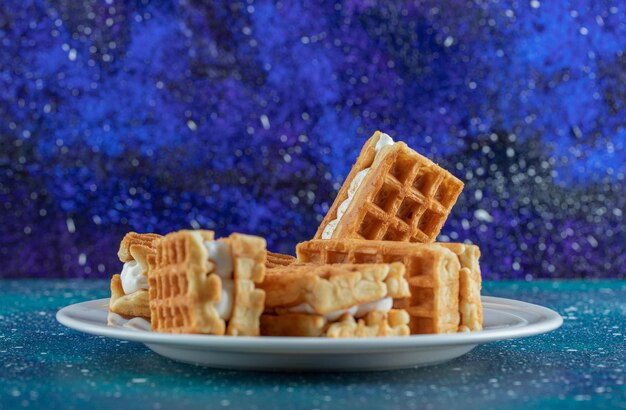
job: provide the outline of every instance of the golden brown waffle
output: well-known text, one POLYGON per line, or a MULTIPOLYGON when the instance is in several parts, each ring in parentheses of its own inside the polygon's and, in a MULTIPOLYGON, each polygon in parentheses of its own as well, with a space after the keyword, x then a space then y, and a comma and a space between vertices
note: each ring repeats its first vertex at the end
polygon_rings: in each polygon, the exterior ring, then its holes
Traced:
POLYGON ((296 258, 293 256, 284 254, 276 253, 268 251, 267 253, 266 266, 267 269, 283 266, 287 266, 295 262, 296 258))
POLYGON ((229 244, 232 254, 233 268, 234 296, 232 312, 228 324, 220 317, 216 308, 221 298, 222 280, 215 272, 215 264, 209 261, 208 254, 203 242, 215 239, 213 231, 181 231, 169 234, 157 243, 156 258, 150 258, 149 284, 150 306, 153 330, 162 332, 243 335, 259 335, 259 317, 263 311, 264 301, 264 291, 255 288, 255 284, 263 281, 265 270, 265 242, 263 238, 248 235, 234 234, 224 240, 229 244))
POLYGON ((149 271, 149 293, 152 329, 156 331, 178 333, 205 333, 224 334, 225 326, 213 304, 218 302, 221 296, 221 281, 217 275, 206 275, 210 268, 207 253, 202 242, 214 239, 214 233, 210 231, 180 231, 167 235, 157 243, 156 257, 148 259, 151 264, 149 271))
POLYGON ((354 337, 374 337, 397 336, 407 336, 411 333, 408 325, 410 320, 409 314, 405 311, 400 309, 391 309, 388 313, 376 311, 368 313, 364 318, 356 320, 352 315, 330 325, 326 333, 327 337, 337 338, 354 337))
POLYGON ((109 304, 109 309, 110 311, 126 317, 138 317, 150 318, 150 312, 148 300, 148 291, 144 290, 138 290, 138 291, 128 295, 124 294, 121 282, 121 278, 119 274, 114 274, 110 284, 111 296, 109 304))
POLYGON ((445 247, 455 253, 459 259, 461 268, 459 272, 460 281, 459 294, 459 302, 460 320, 459 331, 471 331, 482 330, 483 326, 483 312, 481 299, 480 295, 482 282, 479 262, 480 254, 480 250, 478 246, 468 244, 452 243, 438 243, 436 244, 445 247))
POLYGON ((406 268, 405 276, 409 284, 411 296, 394 302, 394 307, 406 310, 411 318, 409 326, 412 334, 457 332, 459 324, 459 275, 460 265, 457 256, 451 251, 441 246, 388 241, 344 240, 313 240, 300 243, 296 249, 298 261, 302 263, 326 264, 333 263, 378 263, 403 262, 406 268))
POLYGON ((232 313, 226 331, 228 335, 236 336, 240 335, 249 336, 258 336, 260 332, 259 319, 264 310, 265 292, 255 286, 263 282, 265 276, 266 248, 266 240, 260 237, 235 233, 224 239, 230 246, 234 260, 233 269, 233 276, 235 284, 235 290, 232 313))
MULTIPOLYGON (((122 287, 120 275, 114 275, 111 280, 111 297, 109 306, 109 310, 115 313, 128 317, 138 316, 149 318, 150 314, 148 302, 148 293, 144 290, 140 290, 129 295, 125 295, 122 287)), ((156 234, 142 234, 130 232, 122 239, 118 253, 118 256, 121 262, 137 261, 142 270, 143 274, 147 275, 148 267, 147 259, 149 255, 154 254, 156 241, 163 236, 156 234)))
POLYGON ((163 237, 161 235, 149 233, 147 234, 141 234, 133 232, 129 232, 124 237, 121 242, 118 252, 118 256, 121 262, 128 262, 134 260, 136 260, 143 266, 146 254, 154 251, 154 242, 163 237))
POLYGON ((343 315, 338 321, 330 322, 320 315, 308 314, 292 314, 278 315, 264 314, 261 318, 261 334, 265 336, 285 336, 308 337, 318 337, 323 336, 336 338, 355 337, 374 337, 397 336, 406 336, 410 334, 409 327, 409 315, 403 310, 393 309, 387 313, 378 311, 368 313, 364 318, 356 319, 348 314, 343 315))
POLYGON ((434 241, 464 186, 462 182, 446 170, 411 149, 403 141, 383 147, 377 155, 375 147, 382 134, 377 130, 366 143, 328 212, 319 227, 314 239, 322 239, 322 235, 327 225, 336 218, 339 206, 347 199, 350 185, 357 174, 368 167, 368 172, 336 227, 330 239, 356 239, 402 241, 429 243, 434 241))
POLYGON ((404 278, 405 267, 400 263, 380 264, 303 265, 293 264, 287 267, 281 267, 268 270, 264 282, 258 286, 265 290, 266 295, 265 310, 274 309, 280 313, 284 313, 285 309, 302 304, 308 304, 317 314, 323 314, 349 308, 353 306, 376 301, 387 297, 402 298, 410 295, 407 281, 404 278))

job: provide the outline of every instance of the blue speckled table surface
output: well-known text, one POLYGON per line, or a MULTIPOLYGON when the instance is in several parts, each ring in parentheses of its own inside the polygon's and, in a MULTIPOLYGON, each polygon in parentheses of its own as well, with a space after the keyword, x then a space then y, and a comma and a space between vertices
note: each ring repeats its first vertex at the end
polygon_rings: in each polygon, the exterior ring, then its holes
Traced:
POLYGON ((318 374, 280 374, 225 371, 180 364, 161 357, 139 344, 82 334, 63 327, 55 321, 55 312, 64 305, 107 296, 107 283, 103 281, 22 280, 0 282, 0 409, 26 408, 118 408, 133 407, 145 409, 194 408, 349 408, 509 408, 626 408, 626 281, 587 282, 489 282, 484 284, 484 294, 518 299, 540 304, 556 310, 564 317, 564 326, 546 335, 480 346, 462 358, 434 367, 378 373, 318 374))

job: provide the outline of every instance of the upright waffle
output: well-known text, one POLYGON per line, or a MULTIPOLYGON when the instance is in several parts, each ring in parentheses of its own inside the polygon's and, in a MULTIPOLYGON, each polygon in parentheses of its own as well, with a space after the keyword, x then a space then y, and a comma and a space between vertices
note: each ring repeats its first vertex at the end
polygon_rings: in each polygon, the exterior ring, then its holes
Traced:
MULTIPOLYGON (((150 314, 148 302, 148 293, 146 289, 141 289, 129 294, 125 294, 122 285, 121 275, 117 274, 112 277, 110 285, 111 292, 111 296, 109 304, 109 310, 114 313, 128 317, 140 317, 149 318, 150 314)), ((121 242, 118 254, 120 261, 126 263, 136 261, 144 275, 147 275, 148 267, 147 258, 155 252, 155 242, 163 237, 157 234, 142 234, 131 232, 125 235, 121 242)))
POLYGON ((355 239, 405 241, 428 243, 434 241, 463 188, 463 183, 451 174, 431 161, 411 149, 404 142, 396 142, 392 146, 378 143, 392 140, 386 135, 377 130, 366 143, 339 192, 334 202, 319 227, 314 239, 355 239), (345 202, 350 196, 351 200, 345 202))
POLYGON ((466 244, 452 243, 436 243, 439 245, 449 249, 456 254, 460 262, 461 268, 459 272, 460 281, 459 294, 459 300, 460 322, 459 331, 469 331, 482 330, 483 326, 483 315, 482 304, 480 295, 481 287, 481 274, 479 262, 480 254, 480 250, 478 246, 466 244))
POLYGON ((345 240, 313 240, 298 244, 296 251, 299 262, 320 264, 339 263, 388 263, 398 261, 403 262, 406 268, 405 276, 409 284, 411 296, 394 302, 394 308, 406 310, 410 316, 409 326, 412 334, 457 332, 459 325, 459 276, 460 264, 457 256, 451 251, 440 246, 387 241, 345 240))
POLYGON ((287 266, 295 262, 296 258, 290 255, 276 253, 268 251, 267 253, 266 266, 267 269, 283 266, 287 266))
POLYGON ((265 274, 265 242, 263 238, 247 235, 235 234, 220 240, 228 245, 232 267, 232 294, 228 294, 228 287, 223 287, 231 280, 218 275, 220 262, 209 257, 208 243, 214 243, 214 233, 210 231, 180 231, 166 235, 157 245, 156 257, 150 259, 149 290, 152 327, 154 331, 177 333, 200 333, 222 335, 259 335, 259 317, 263 311, 264 301, 264 291, 255 288, 255 284, 262 282, 265 274), (224 319, 220 301, 233 297, 229 316, 224 319))

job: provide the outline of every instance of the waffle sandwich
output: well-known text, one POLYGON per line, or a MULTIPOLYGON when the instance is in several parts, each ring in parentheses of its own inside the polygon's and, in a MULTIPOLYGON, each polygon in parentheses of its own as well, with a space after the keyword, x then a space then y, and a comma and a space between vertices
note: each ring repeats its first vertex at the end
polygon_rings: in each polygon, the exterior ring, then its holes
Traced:
POLYGON ((437 244, 418 244, 388 241, 344 240, 314 240, 301 243, 297 246, 298 263, 328 264, 333 263, 389 263, 399 261, 406 267, 405 277, 409 284, 410 296, 394 301, 394 308, 406 310, 410 316, 409 326, 412 334, 441 333, 457 332, 465 329, 459 326, 465 326, 473 330, 478 329, 478 321, 482 322, 482 308, 479 303, 480 278, 478 278, 478 294, 476 294, 476 284, 475 275, 477 271, 477 258, 472 268, 462 273, 472 280, 471 285, 464 285, 468 288, 472 287, 472 291, 460 291, 461 255, 465 264, 468 255, 473 254, 471 250, 458 248, 458 253, 437 244), (465 316, 473 321, 472 326, 461 324, 460 299, 469 313, 465 316), (467 295, 468 300, 462 298, 463 292, 467 295))
POLYGON ((196 333, 220 335, 259 335, 259 318, 263 310, 265 293, 256 286, 263 281, 265 275, 266 249, 265 238, 235 233, 215 241, 213 231, 199 230, 194 231, 184 230, 166 235, 157 245, 155 256, 150 259, 149 296, 152 330, 173 333, 196 333))
POLYGON ((404 142, 395 142, 386 134, 377 130, 366 143, 316 233, 314 239, 363 239, 429 243, 434 241, 464 186, 462 182, 451 174, 431 161, 411 149, 404 142))
POLYGON ((150 319, 150 313, 148 299, 148 264, 147 260, 155 251, 155 243, 163 236, 156 234, 140 234, 130 231, 122 240, 118 253, 118 257, 124 264, 121 274, 114 274, 110 283, 111 296, 109 304, 109 311, 126 318, 139 317, 150 319))
POLYGON ((384 264, 353 264, 331 265, 293 264, 288 266, 269 269, 263 283, 259 285, 266 292, 265 311, 261 319, 261 334, 266 336, 353 337, 386 336, 401 336, 409 334, 409 315, 402 309, 393 309, 394 300, 410 296, 408 284, 404 277, 404 266, 400 263, 384 264))

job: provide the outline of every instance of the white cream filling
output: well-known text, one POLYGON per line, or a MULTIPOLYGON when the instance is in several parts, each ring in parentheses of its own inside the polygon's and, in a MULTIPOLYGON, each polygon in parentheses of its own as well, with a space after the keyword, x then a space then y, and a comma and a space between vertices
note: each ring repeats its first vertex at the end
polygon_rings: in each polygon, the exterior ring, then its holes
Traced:
POLYGON ((136 330, 151 331, 151 326, 150 321, 142 317, 134 317, 130 319, 126 319, 122 316, 113 312, 108 311, 107 322, 108 326, 124 327, 134 329, 136 330))
POLYGON ((375 150, 378 154, 382 148, 386 146, 390 146, 394 144, 394 140, 387 134, 385 133, 381 133, 381 135, 375 147, 375 150))
MULTIPOLYGON (((388 312, 393 307, 393 298, 387 297, 371 302, 353 306, 349 308, 326 313, 322 315, 327 320, 331 322, 336 320, 346 313, 357 318, 364 316, 369 313, 375 311, 379 311, 388 312)), ((287 309, 287 312, 292 313, 297 313, 318 314, 308 303, 302 303, 304 304, 297 305, 287 309)))
MULTIPOLYGON (((336 218, 328 223, 325 227, 322 233, 322 239, 331 239, 334 232, 337 226, 344 214, 369 171, 369 167, 357 173, 350 185, 348 192, 348 197, 338 206, 336 218)), ((376 155, 374 161, 382 149, 383 147, 395 144, 393 140, 389 135, 382 133, 375 147, 376 155)))
POLYGON ((124 263, 123 268, 121 274, 121 281, 123 290, 126 295, 130 294, 142 289, 147 290, 149 286, 147 276, 143 272, 141 267, 137 261, 134 260, 124 263))
POLYGON ((369 313, 374 311, 378 311, 389 312, 393 306, 393 297, 385 297, 387 298, 380 299, 376 301, 363 304, 359 305, 357 311, 355 315, 356 317, 360 317, 364 316, 369 313))
POLYGON ((220 317, 224 320, 229 320, 232 314, 233 303, 234 295, 234 281, 231 279, 221 278, 222 284, 221 295, 219 303, 216 305, 216 309, 220 317))
MULTIPOLYGON (((335 311, 324 314, 322 315, 329 321, 335 321, 344 314, 347 313, 354 316, 357 312, 359 306, 354 306, 349 308, 335 311)), ((318 314, 308 303, 302 303, 304 304, 297 305, 287 309, 287 312, 292 313, 318 314)))
POLYGON ((220 241, 206 241, 204 244, 208 253, 209 260, 215 264, 215 273, 222 278, 231 279, 233 271, 232 256, 230 248, 226 242, 220 241))
POLYGON ((209 261, 215 265, 215 272, 221 279, 222 288, 220 298, 220 300, 215 307, 220 317, 225 321, 229 320, 232 314, 234 295, 233 266, 232 259, 232 255, 230 247, 226 242, 220 241, 205 241, 204 244, 208 254, 209 261))

